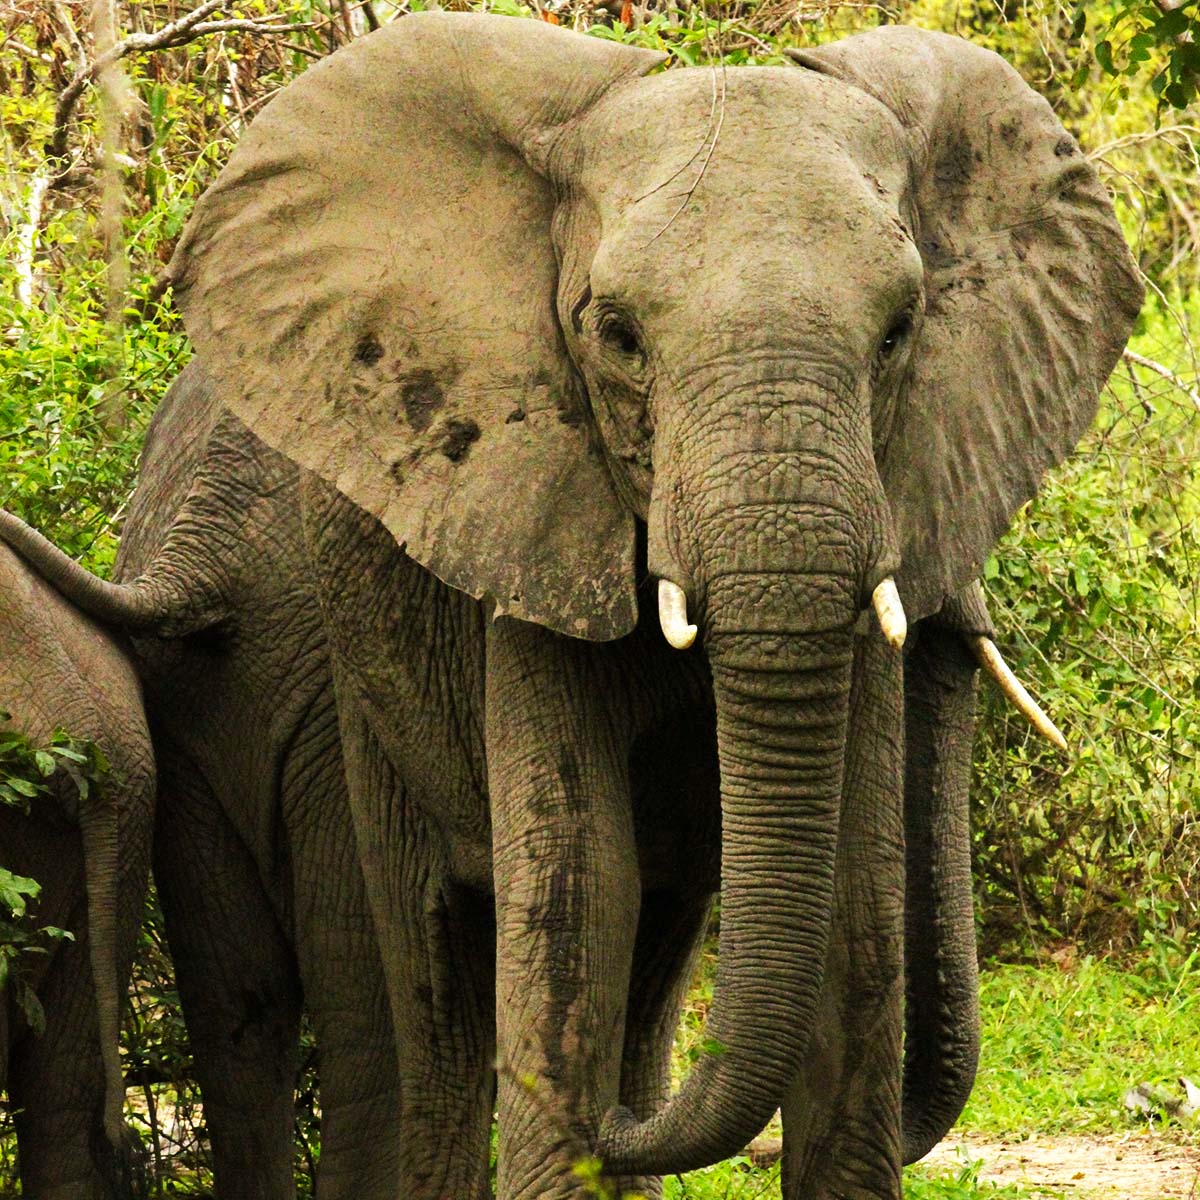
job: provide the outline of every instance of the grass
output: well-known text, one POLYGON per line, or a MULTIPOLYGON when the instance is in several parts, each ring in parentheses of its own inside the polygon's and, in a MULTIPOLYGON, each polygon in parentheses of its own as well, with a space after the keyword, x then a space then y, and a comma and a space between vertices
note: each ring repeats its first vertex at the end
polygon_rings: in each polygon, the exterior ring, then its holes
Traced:
MULTIPOLYGON (((975 1090, 962 1119, 962 1128, 990 1136, 1012 1136, 1027 1133, 1099 1134, 1127 1130, 1133 1123, 1120 1102, 1125 1092, 1142 1081, 1176 1088, 1181 1075, 1200 1083, 1200 955, 1197 951, 1170 977, 1128 972, 1089 957, 1066 969, 1007 965, 984 973, 981 994, 984 1024, 981 1066, 975 1090)), ((1170 1123, 1162 1130, 1167 1137, 1188 1138, 1189 1132, 1184 1125, 1170 1123)))
MULTIPOLYGON (((953 1135, 1020 1142, 1033 1136, 1123 1135, 1144 1133, 1148 1118, 1128 1112, 1121 1100, 1127 1090, 1146 1081, 1177 1092, 1181 1075, 1200 1083, 1200 954, 1199 950, 1171 971, 1128 970, 1092 957, 1048 965, 996 965, 983 972, 981 991, 983 1046, 976 1089, 953 1135)), ((966 1148, 958 1165, 916 1166, 906 1170, 905 1200, 1044 1200, 1060 1196, 1087 1197, 1087 1189, 1070 1183, 1063 1190, 1023 1184, 1000 1185, 979 1179, 981 1162, 966 1148)), ((778 1169, 756 1170, 744 1158, 666 1181, 665 1200, 771 1200, 779 1196, 778 1169)), ((706 959, 677 1048, 677 1069, 682 1073, 702 1038, 702 1017, 711 995, 712 963, 706 959)), ((1200 1146, 1200 1126, 1195 1118, 1154 1122, 1157 1138, 1182 1145, 1200 1146)))

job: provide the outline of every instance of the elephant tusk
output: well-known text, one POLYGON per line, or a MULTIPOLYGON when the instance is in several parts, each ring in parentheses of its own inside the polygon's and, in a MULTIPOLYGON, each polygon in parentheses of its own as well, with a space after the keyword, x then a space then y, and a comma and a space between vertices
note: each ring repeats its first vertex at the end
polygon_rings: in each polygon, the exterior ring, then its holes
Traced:
POLYGON ((1020 711, 1039 733, 1063 752, 1068 752, 1068 745, 1064 736, 1034 699, 1005 662, 994 642, 986 636, 977 636, 970 639, 972 650, 979 663, 996 682, 1003 695, 1020 711))
POLYGON ((660 579, 658 587, 659 613, 661 627, 666 640, 675 649, 684 650, 692 646, 697 634, 697 626, 687 621, 687 602, 686 595, 680 586, 667 579, 660 579))
POLYGON ((894 580, 888 576, 873 590, 872 603, 885 638, 897 651, 903 647, 907 632, 907 623, 902 604, 894 580))

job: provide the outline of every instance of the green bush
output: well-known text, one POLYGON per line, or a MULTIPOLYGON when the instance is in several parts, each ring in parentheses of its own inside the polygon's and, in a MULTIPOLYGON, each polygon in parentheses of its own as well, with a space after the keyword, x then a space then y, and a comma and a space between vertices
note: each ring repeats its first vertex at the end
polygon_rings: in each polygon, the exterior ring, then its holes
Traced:
MULTIPOLYGON (((1019 947, 1067 937, 1099 950, 1144 947, 1157 953, 1182 953, 1200 915, 1196 909, 1200 871, 1197 752, 1200 745, 1200 620, 1197 523, 1200 518, 1200 416, 1195 399, 1152 372, 1126 363, 1115 373, 1097 423, 1072 461, 1054 475, 1005 538, 985 569, 993 613, 1014 665, 1062 719, 1074 748, 1069 762, 1040 745, 989 689, 984 691, 983 724, 976 755, 976 863, 987 948, 1012 953, 1019 947)), ((1170 312, 1151 304, 1132 346, 1188 375, 1188 342, 1170 312)), ((1175 314, 1195 322, 1200 312, 1175 314)))

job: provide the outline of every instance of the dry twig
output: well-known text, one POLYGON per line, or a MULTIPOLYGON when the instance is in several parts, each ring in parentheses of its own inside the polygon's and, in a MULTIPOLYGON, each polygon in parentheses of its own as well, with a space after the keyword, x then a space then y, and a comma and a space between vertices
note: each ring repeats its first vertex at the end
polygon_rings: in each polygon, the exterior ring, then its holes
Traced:
POLYGON ((1125 360, 1155 373, 1172 384, 1189 397, 1196 409, 1200 412, 1200 395, 1178 375, 1167 367, 1160 363, 1126 348, 1122 353, 1125 360))
POLYGON ((127 35, 98 55, 94 62, 79 59, 75 75, 59 96, 56 105, 53 131, 46 148, 47 158, 60 161, 66 156, 69 125, 76 106, 85 88, 111 66, 128 55, 182 46, 209 34, 229 32, 245 32, 274 35, 291 33, 311 26, 307 23, 286 23, 272 17, 255 20, 234 19, 211 21, 205 19, 225 5, 228 0, 205 0, 197 8, 155 31, 127 35))

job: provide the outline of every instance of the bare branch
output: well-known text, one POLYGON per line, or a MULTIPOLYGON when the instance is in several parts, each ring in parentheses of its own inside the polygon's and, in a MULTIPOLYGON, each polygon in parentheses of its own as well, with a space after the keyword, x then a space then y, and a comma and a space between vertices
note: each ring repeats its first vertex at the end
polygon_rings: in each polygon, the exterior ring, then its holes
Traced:
POLYGON ((1091 161, 1102 159, 1112 151, 1157 140, 1167 139, 1172 134, 1183 134, 1190 143, 1190 135, 1200 135, 1200 127, 1187 124, 1174 124, 1151 130, 1130 134, 1105 144, 1088 153, 1086 157, 1091 161))
POLYGON ((325 54, 299 43, 289 42, 285 42, 281 45, 287 49, 308 57, 314 60, 319 60, 325 57, 325 54))
POLYGON ((46 148, 47 158, 61 161, 66 155, 69 123, 79 99, 86 87, 110 66, 128 55, 178 47, 208 34, 226 32, 250 32, 258 34, 284 34, 311 27, 306 23, 286 23, 269 18, 254 20, 231 20, 206 22, 205 18, 227 4, 229 0, 205 0, 198 7, 157 30, 147 33, 133 33, 118 41, 89 64, 81 60, 71 81, 59 96, 56 106, 53 131, 46 148))
POLYGON ((1179 376, 1161 363, 1126 348, 1123 352, 1124 360, 1151 371, 1171 383, 1190 398, 1196 409, 1200 412, 1200 395, 1179 376))
POLYGON ((48 65, 54 61, 52 56, 41 52, 10 36, 0 43, 0 49, 6 50, 10 48, 25 57, 48 65))
MULTIPOLYGON (((248 19, 230 19, 217 21, 199 23, 191 31, 194 38, 208 34, 231 32, 245 32, 265 34, 274 34, 291 32, 312 27, 307 23, 302 23, 287 25, 270 24, 248 19)), ((181 42, 172 42, 171 46, 185 44, 181 42)))
POLYGON ((86 65, 86 55, 83 44, 75 27, 72 13, 63 0, 55 0, 51 6, 53 18, 63 39, 71 50, 77 70, 86 65))
POLYGON ((35 174, 31 183, 26 212, 26 219, 18 229, 15 268, 17 279, 17 298, 22 307, 29 307, 33 304, 34 284, 34 262, 44 201, 50 182, 49 172, 44 168, 35 174))

